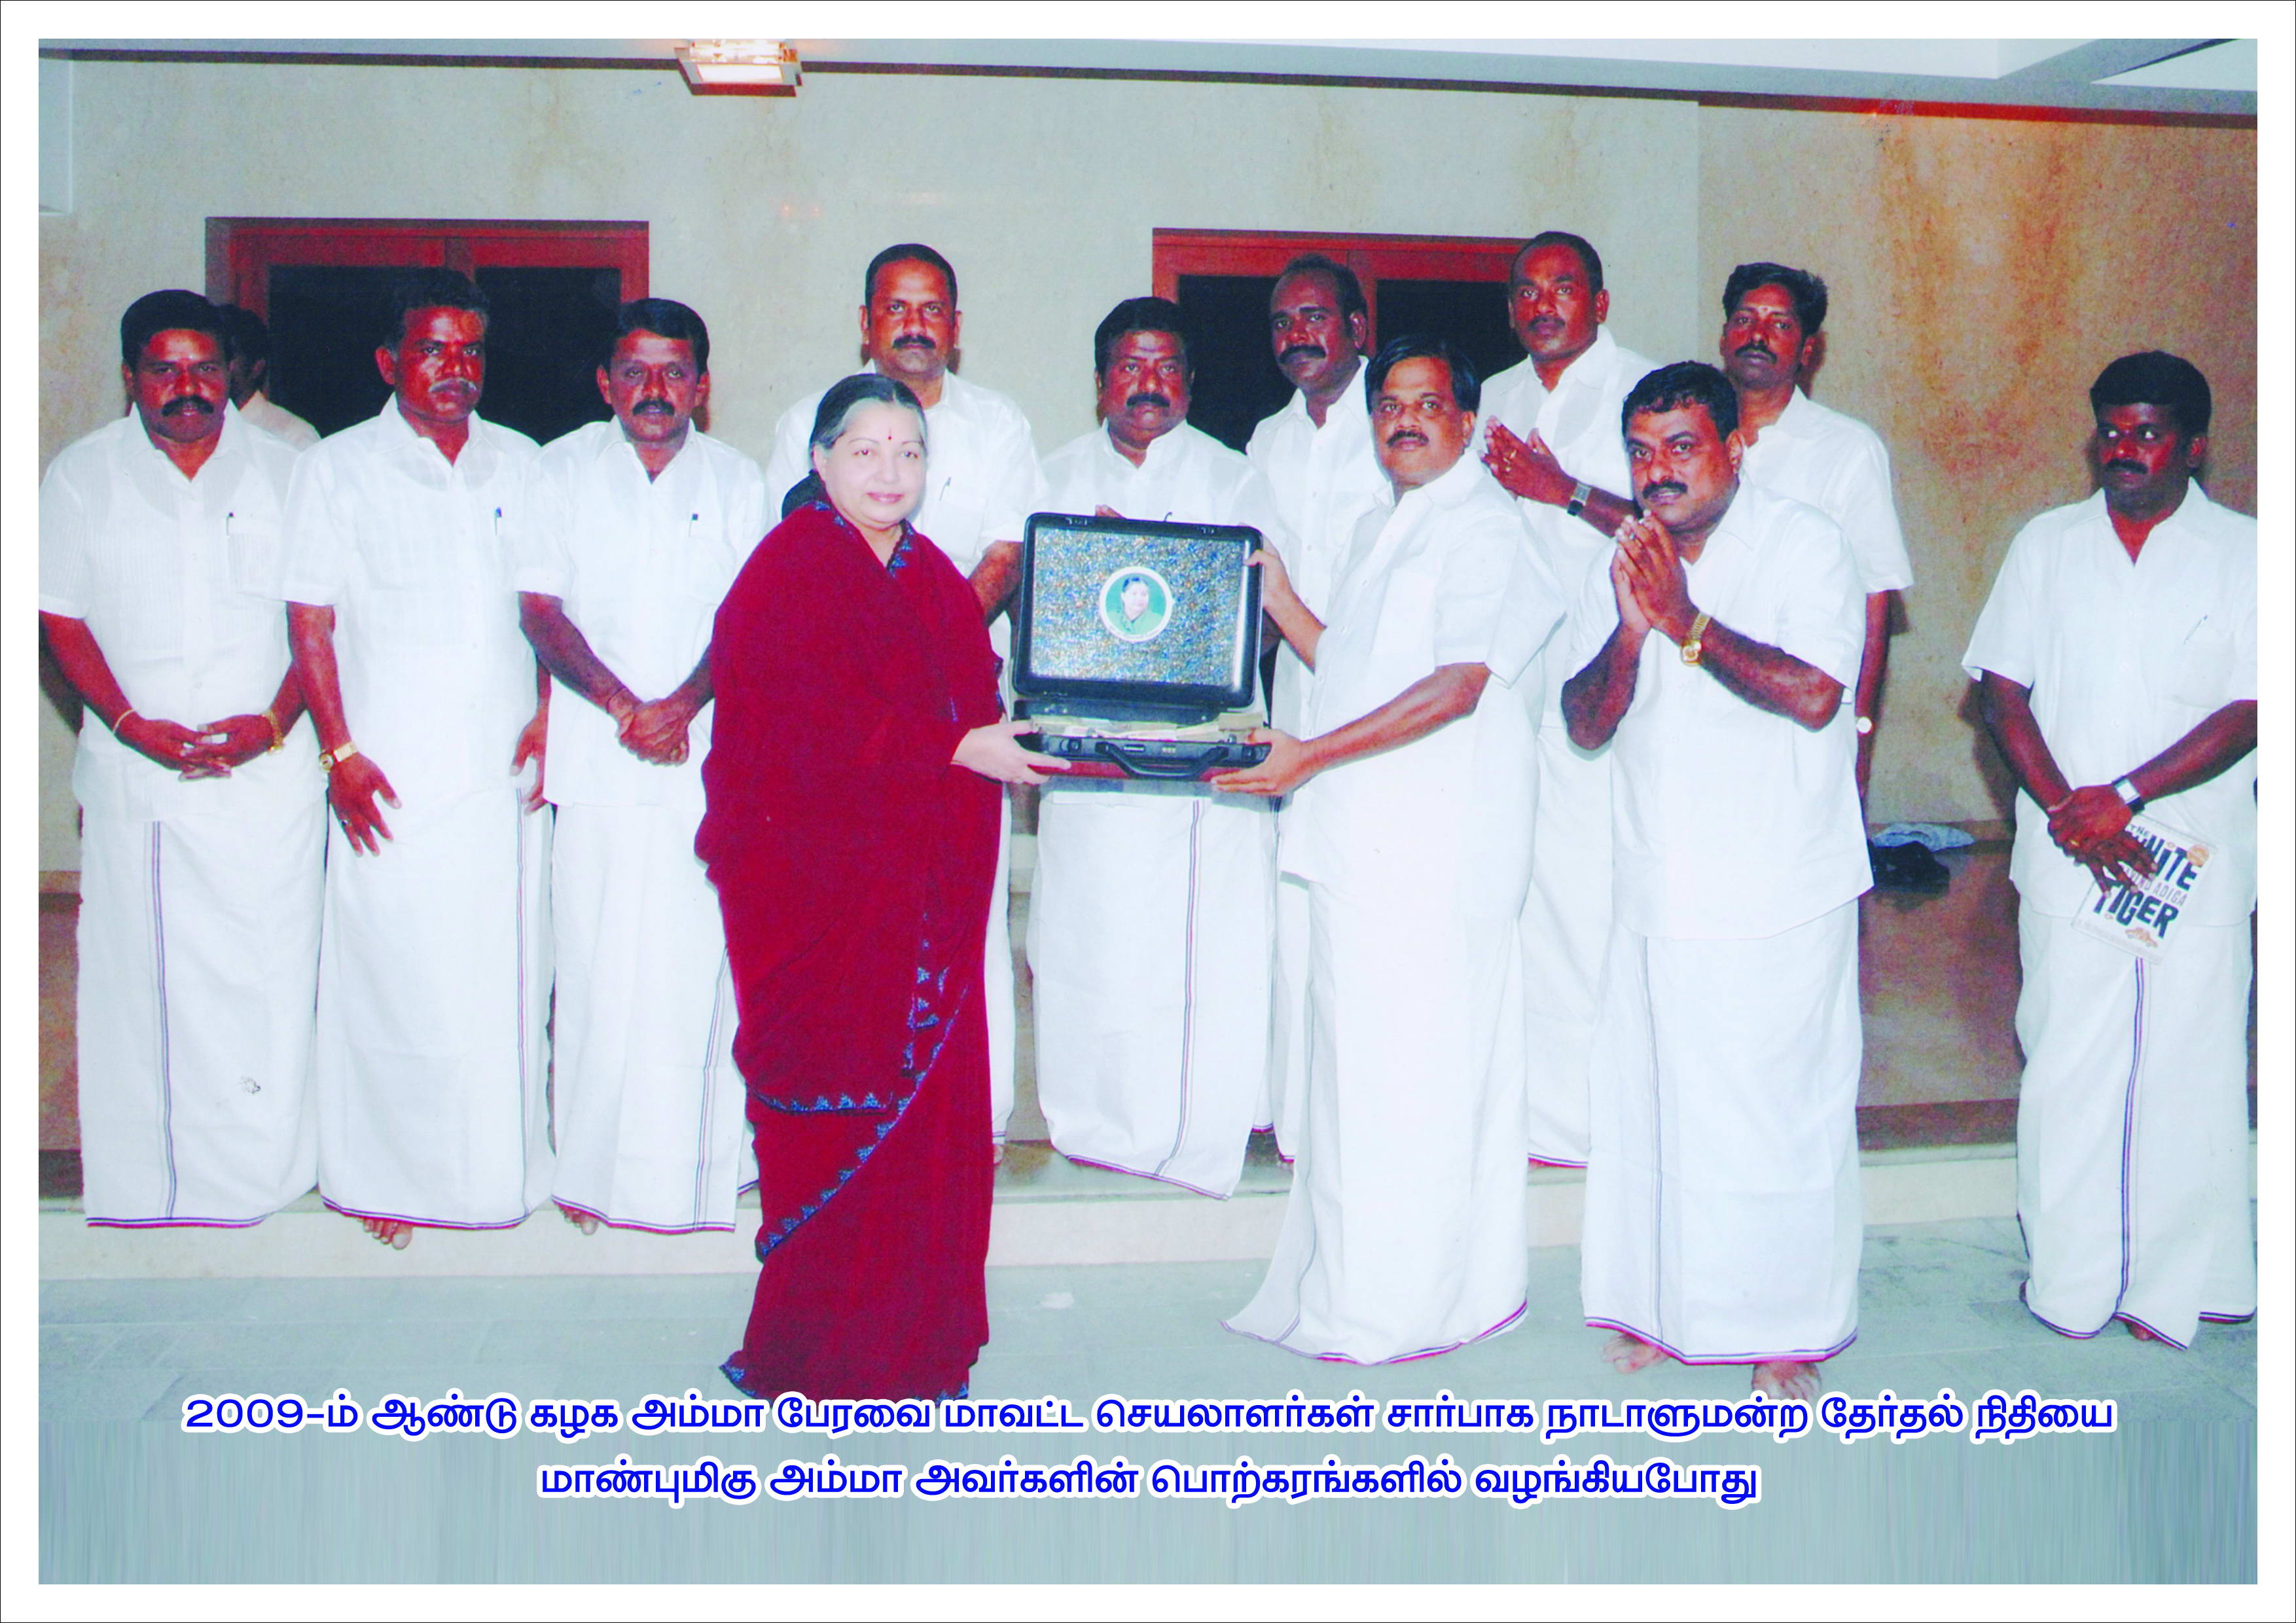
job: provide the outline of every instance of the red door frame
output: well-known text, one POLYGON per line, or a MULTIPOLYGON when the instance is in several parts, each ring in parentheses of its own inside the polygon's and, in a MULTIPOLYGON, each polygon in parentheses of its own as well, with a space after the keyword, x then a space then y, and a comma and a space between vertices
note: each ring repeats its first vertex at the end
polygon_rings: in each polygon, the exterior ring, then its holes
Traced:
POLYGON ((1521 240, 1439 236, 1157 228, 1152 236, 1152 286, 1156 296, 1177 300, 1180 277, 1192 275, 1275 276, 1294 257, 1317 251, 1357 272, 1377 332, 1377 288, 1380 278, 1505 283, 1521 240))
POLYGON ((470 275, 480 268, 610 265, 619 271, 624 301, 647 296, 650 225, 645 222, 587 221, 555 222, 211 217, 207 222, 207 294, 211 299, 237 304, 268 319, 268 271, 278 265, 447 266, 470 275))

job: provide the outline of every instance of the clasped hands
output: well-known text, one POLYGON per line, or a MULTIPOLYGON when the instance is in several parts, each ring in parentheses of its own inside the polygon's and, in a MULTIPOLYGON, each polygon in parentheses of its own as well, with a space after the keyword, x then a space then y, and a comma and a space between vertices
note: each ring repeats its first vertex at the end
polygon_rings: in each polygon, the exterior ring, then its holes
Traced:
POLYGON ((1658 519, 1644 513, 1627 518, 1615 534, 1617 545, 1609 567, 1622 627, 1637 638, 1653 627, 1679 645, 1686 640, 1698 611, 1689 596, 1685 570, 1671 535, 1658 519))
POLYGON ((119 742, 187 780, 227 777, 233 769, 269 750, 275 737, 271 722, 260 712, 231 716, 197 729, 131 712, 112 730, 119 742))
POLYGON ((2153 860, 2128 831, 2132 810, 2109 784, 2078 787, 2047 811, 2049 837, 2066 855, 2087 868, 2101 888, 2112 889, 2134 883, 2136 877, 2152 873, 2153 860))
POLYGON ((1527 439, 1520 438, 1494 418, 1489 422, 1483 460, 1499 484, 1513 496, 1550 505, 1562 505, 1568 502, 1578 483, 1563 468, 1538 433, 1534 430, 1527 439))
POLYGON ((640 701, 625 688, 603 705, 617 725, 618 736, 622 746, 641 758, 658 765, 676 766, 689 758, 688 729, 701 707, 675 693, 652 701, 640 701))

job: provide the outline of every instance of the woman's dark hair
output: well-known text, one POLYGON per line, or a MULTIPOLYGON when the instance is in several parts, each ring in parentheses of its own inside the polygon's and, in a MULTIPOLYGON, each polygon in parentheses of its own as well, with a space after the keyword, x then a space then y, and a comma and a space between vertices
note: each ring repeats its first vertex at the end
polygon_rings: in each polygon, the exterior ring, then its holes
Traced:
MULTIPOLYGON (((916 414, 921 437, 925 433, 925 412, 915 395, 904 382, 873 373, 859 373, 841 379, 823 394, 808 439, 808 447, 827 450, 842 434, 852 414, 870 404, 890 404, 903 407, 916 414)), ((815 499, 827 499, 818 474, 811 470, 783 496, 781 510, 783 518, 815 499)))

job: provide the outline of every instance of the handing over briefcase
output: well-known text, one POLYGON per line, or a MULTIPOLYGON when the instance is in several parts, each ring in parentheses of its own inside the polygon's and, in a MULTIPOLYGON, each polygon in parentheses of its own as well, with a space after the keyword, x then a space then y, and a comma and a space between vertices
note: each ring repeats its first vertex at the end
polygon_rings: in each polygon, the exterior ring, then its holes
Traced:
POLYGON ((1013 710, 1040 730, 1020 740, 1026 746, 1076 764, 1064 775, 1195 780, 1264 760, 1269 747, 1246 739, 1267 717, 1258 691, 1261 582, 1246 561, 1263 543, 1256 529, 1039 513, 1027 521, 1020 591, 1013 611, 1013 710))

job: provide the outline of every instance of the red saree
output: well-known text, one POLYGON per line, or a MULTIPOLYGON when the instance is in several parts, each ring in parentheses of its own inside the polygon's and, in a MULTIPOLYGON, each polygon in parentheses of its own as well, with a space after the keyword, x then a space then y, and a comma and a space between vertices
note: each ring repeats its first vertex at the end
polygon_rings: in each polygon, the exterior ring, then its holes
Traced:
POLYGON ((761 1178, 760 1276, 742 1345, 724 1367, 737 1388, 762 1398, 795 1389, 818 1398, 939 1397, 960 1392, 988 1332, 984 1284, 992 1173, 981 955, 1002 802, 996 784, 948 763, 962 735, 1000 717, 995 661, 974 594, 944 553, 910 531, 888 568, 824 502, 796 511, 758 545, 717 614, 710 659, 717 710, 703 773, 709 805, 695 846, 718 890, 739 1011, 734 1057, 748 1086, 761 1178))

